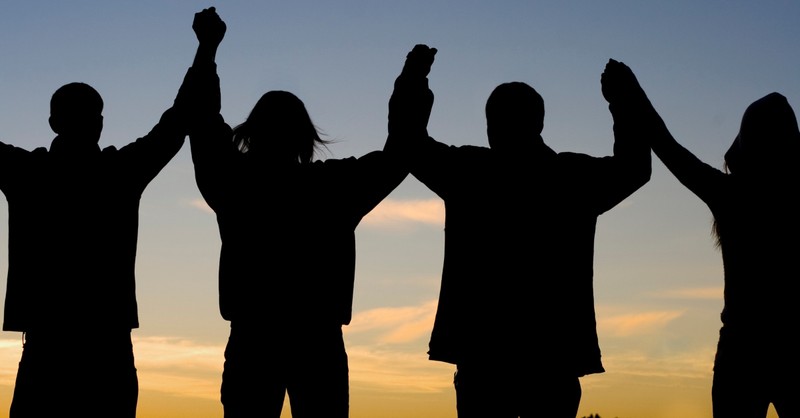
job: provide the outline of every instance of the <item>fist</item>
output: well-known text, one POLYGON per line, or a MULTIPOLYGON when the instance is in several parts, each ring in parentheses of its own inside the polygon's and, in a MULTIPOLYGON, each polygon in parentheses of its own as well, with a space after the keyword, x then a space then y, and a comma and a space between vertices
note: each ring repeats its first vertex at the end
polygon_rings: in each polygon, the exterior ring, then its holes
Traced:
POLYGON ((218 45, 222 40, 226 31, 226 25, 219 16, 216 11, 215 7, 209 7, 195 14, 192 27, 200 43, 210 43, 216 45, 218 45))
POLYGON ((429 74, 437 49, 428 47, 427 45, 422 44, 418 44, 407 54, 405 64, 402 73, 410 76, 424 78, 429 74))

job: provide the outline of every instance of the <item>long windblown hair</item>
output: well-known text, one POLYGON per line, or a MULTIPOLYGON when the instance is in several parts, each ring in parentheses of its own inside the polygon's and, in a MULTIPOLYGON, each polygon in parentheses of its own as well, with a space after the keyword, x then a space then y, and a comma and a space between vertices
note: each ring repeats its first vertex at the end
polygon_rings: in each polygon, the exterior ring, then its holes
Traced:
MULTIPOLYGON (((792 165, 800 150, 800 132, 795 114, 786 97, 778 93, 773 92, 757 100, 748 106, 743 115, 739 132, 724 157, 724 169, 726 173, 734 174, 745 180, 742 184, 751 184, 753 180, 761 178, 771 182, 784 181, 793 172, 792 165)), ((712 229, 718 249, 721 244, 720 226, 715 218, 712 229)), ((759 184, 758 187, 763 187, 767 184, 759 184)))
POLYGON ((312 161, 316 150, 321 147, 326 147, 329 141, 321 138, 319 131, 312 121, 302 101, 292 93, 286 91, 276 90, 265 93, 258 101, 245 121, 233 129, 233 143, 240 152, 263 158, 267 155, 275 158, 303 163, 308 163, 312 161))

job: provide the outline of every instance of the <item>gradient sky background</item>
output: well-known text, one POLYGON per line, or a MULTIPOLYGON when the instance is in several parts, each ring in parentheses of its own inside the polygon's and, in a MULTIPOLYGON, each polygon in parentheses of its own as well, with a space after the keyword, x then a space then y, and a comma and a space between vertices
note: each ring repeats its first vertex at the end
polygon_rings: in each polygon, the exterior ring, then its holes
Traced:
MULTIPOLYGON (((772 91, 782 92, 795 107, 800 99, 799 3, 794 1, 493 1, 231 1, 217 4, 193 1, 121 1, 79 0, 0 3, 0 140, 28 149, 49 145, 54 135, 47 124, 50 94, 66 82, 83 81, 93 85, 105 99, 105 129, 99 144, 121 146, 147 133, 172 101, 197 45, 191 26, 194 13, 213 4, 229 27, 217 57, 222 84, 223 114, 232 125, 243 120, 260 95, 273 88, 292 91, 304 101, 314 121, 334 143, 326 157, 348 157, 382 147, 386 132, 387 101, 406 54, 418 42, 439 48, 429 80, 436 99, 428 131, 436 138, 449 144, 486 144, 483 106, 492 88, 505 81, 527 81, 543 95, 546 108, 544 139, 553 149, 608 156, 612 148, 612 121, 600 91, 600 75, 609 57, 629 64, 678 141, 709 163, 721 167, 723 154, 736 134, 745 106, 772 91)), ((582 378, 583 394, 579 416, 598 413, 605 418, 710 418, 712 365, 722 309, 722 266, 710 236, 711 212, 654 159, 652 180, 622 204, 600 217, 596 237, 595 290, 599 336, 607 373, 582 378)), ((351 414, 352 418, 456 417, 451 365, 427 360, 426 350, 438 294, 443 244, 443 205, 411 176, 359 225, 357 271, 353 321, 344 329, 351 370, 351 414)), ((139 418, 222 417, 218 395, 228 324, 219 315, 217 301, 218 232, 215 218, 203 203, 195 185, 188 143, 147 189, 141 200, 137 290, 141 328, 134 331, 134 347, 140 382, 139 418)), ((2 331, 0 335, 0 418, 6 417, 21 349, 21 334, 2 331)), ((0 275, 7 270, 7 205, 0 200, 0 275)), ((76 326, 74 339, 63 344, 92 344, 92 330, 76 326)), ((548 295, 531 294, 531 303, 548 295)))

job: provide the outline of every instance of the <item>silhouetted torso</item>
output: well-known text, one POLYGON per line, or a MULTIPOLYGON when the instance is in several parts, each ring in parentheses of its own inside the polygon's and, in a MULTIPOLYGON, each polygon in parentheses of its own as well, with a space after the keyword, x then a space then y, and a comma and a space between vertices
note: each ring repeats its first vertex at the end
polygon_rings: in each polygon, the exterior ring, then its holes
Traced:
POLYGON ((764 354, 773 353, 763 359, 775 358, 775 350, 793 350, 791 331, 800 320, 800 313, 795 306, 794 281, 791 277, 796 265, 796 256, 800 250, 800 245, 795 238, 800 231, 800 220, 797 216, 797 204, 793 196, 793 185, 800 184, 796 175, 791 173, 772 184, 765 179, 753 182, 736 174, 727 174, 703 162, 686 153, 660 153, 660 157, 673 169, 681 182, 707 204, 713 215, 717 226, 724 271, 724 308, 721 319, 725 327, 742 336, 747 335, 741 342, 764 354))
POLYGON ((356 261, 355 230, 361 220, 406 178, 408 172, 390 152, 374 151, 359 157, 313 161, 313 147, 321 142, 302 102, 288 91, 265 92, 246 121, 233 130, 220 115, 219 81, 213 62, 196 66, 194 85, 198 92, 198 116, 190 137, 196 180, 199 190, 216 215, 222 243, 219 270, 219 305, 222 316, 232 324, 226 349, 221 391, 225 417, 250 416, 257 411, 265 416, 279 417, 287 393, 294 417, 347 417, 349 413, 349 374, 342 327, 351 321, 356 261), (242 152, 237 141, 241 132, 248 137, 247 152, 242 152), (315 143, 305 142, 312 130, 315 143))
POLYGON ((703 196, 715 216, 718 227, 725 274, 725 307, 721 317, 724 325, 750 332, 763 331, 764 342, 768 339, 778 347, 782 344, 775 339, 791 338, 789 330, 795 328, 800 320, 800 311, 796 308, 795 281, 792 277, 797 265, 796 258, 800 251, 800 244, 795 237, 800 236, 800 219, 797 215, 798 204, 791 191, 792 186, 800 185, 796 178, 782 189, 774 190, 764 187, 754 193, 741 193, 747 186, 733 174, 719 179, 721 184, 711 185, 707 190, 716 196, 703 196))
POLYGON ((199 189, 217 215, 222 244, 220 264, 220 307, 223 317, 228 320, 263 322, 272 320, 296 322, 327 322, 336 327, 350 323, 355 267, 355 229, 361 219, 398 185, 405 175, 390 163, 382 151, 376 151, 359 158, 332 159, 305 164, 247 164, 247 156, 234 149, 233 143, 222 138, 230 137, 228 125, 221 124, 218 131, 206 130, 211 136, 202 139, 200 134, 191 136, 199 189))
POLYGON ((139 200, 145 187, 177 152, 183 144, 183 135, 169 133, 170 127, 161 125, 156 127, 149 135, 118 150, 112 146, 102 150, 96 145, 90 149, 78 149, 57 136, 49 151, 41 147, 31 152, 4 143, 0 148, 0 187, 7 198, 9 211, 9 268, 3 329, 7 331, 60 330, 86 327, 94 329, 129 329, 138 327, 134 277, 137 237, 139 200))
POLYGON ((532 154, 510 160, 485 147, 452 147, 428 140, 420 152, 424 159, 412 168, 412 173, 445 201, 447 214, 445 228, 445 256, 439 308, 430 345, 430 359, 467 364, 496 352, 493 362, 543 362, 542 366, 580 375, 603 371, 595 326, 592 280, 595 226, 598 217, 640 186, 636 176, 621 178, 613 160, 572 153, 557 153, 541 143, 532 154))

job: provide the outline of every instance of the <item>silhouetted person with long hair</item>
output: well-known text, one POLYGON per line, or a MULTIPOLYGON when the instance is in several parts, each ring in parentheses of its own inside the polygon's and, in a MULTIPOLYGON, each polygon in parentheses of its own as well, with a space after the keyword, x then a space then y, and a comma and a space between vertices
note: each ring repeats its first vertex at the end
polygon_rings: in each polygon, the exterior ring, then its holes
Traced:
POLYGON ((186 99, 179 93, 171 107, 148 134, 120 148, 99 146, 103 122, 103 101, 99 93, 87 83, 75 82, 59 87, 51 97, 49 123, 56 136, 48 149, 43 147, 30 151, 0 142, 0 187, 8 202, 9 220, 8 273, 4 312, 3 330, 23 332, 23 349, 10 410, 10 418, 63 416, 135 418, 138 395, 138 383, 130 331, 139 326, 135 290, 135 262, 137 247, 139 201, 146 187, 182 147, 187 133, 186 99))
POLYGON ((724 166, 722 170, 703 162, 675 140, 662 120, 650 105, 655 133, 652 142, 652 150, 677 179, 709 207, 714 221, 712 230, 721 253, 724 270, 724 306, 715 361, 712 392, 714 418, 765 418, 771 402, 780 417, 800 417, 800 358, 795 335, 800 321, 793 275, 799 254, 800 218, 797 211, 796 192, 800 179, 795 158, 800 150, 800 132, 794 111, 783 95, 773 92, 753 102, 745 109, 738 134, 724 156, 724 166))
POLYGON ((390 154, 377 150, 356 158, 315 160, 315 150, 328 145, 319 135, 302 101, 291 92, 277 90, 265 92, 242 123, 232 128, 220 116, 220 89, 214 56, 227 28, 212 9, 197 15, 195 28, 205 60, 196 67, 206 72, 205 82, 197 84, 200 91, 194 126, 189 133, 197 184, 206 201, 216 214, 221 240, 219 275, 220 312, 231 325, 222 378, 221 395, 225 418, 260 416, 278 418, 287 392, 293 418, 327 417, 342 418, 349 416, 349 371, 341 327, 351 321, 355 266, 355 230, 361 219, 404 180, 408 170, 393 161, 390 154))
MULTIPOLYGON (((622 63, 610 59, 601 78, 602 91, 613 117, 615 138, 613 156, 597 157, 577 153, 555 152, 543 142, 544 102, 536 90, 521 81, 499 84, 489 97, 485 107, 489 147, 445 145, 425 135, 409 135, 402 152, 410 165, 411 174, 443 199, 446 209, 444 261, 438 307, 429 345, 429 359, 456 364, 455 383, 458 418, 487 417, 576 417, 581 395, 579 377, 604 371, 597 335, 593 296, 593 253, 597 217, 614 207, 650 180, 651 156, 647 140, 640 137, 637 106, 642 92, 622 63)), ((422 45, 412 50, 407 59, 432 64, 435 51, 422 45)), ((432 93, 417 104, 407 103, 417 109, 431 109, 432 93)), ((417 117, 409 123, 425 123, 427 118, 417 117)), ((427 72, 417 72, 423 79, 427 72)))

